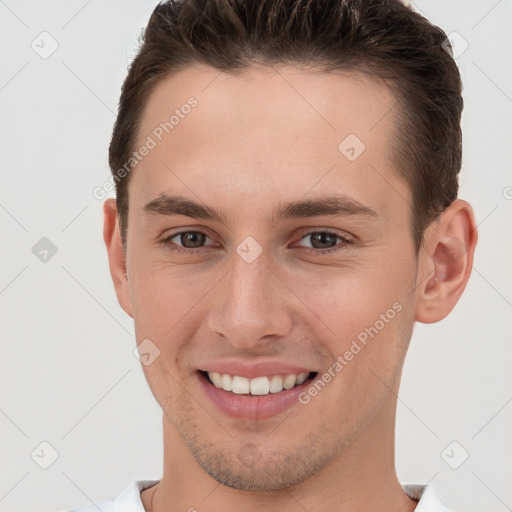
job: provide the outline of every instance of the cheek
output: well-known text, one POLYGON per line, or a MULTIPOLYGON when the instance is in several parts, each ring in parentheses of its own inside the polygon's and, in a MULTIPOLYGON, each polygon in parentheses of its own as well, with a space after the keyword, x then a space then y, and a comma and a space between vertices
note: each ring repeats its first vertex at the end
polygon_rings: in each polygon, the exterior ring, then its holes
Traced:
POLYGON ((368 262, 363 265, 344 269, 327 268, 325 273, 316 275, 314 280, 308 277, 296 282, 296 294, 303 299, 309 310, 308 314, 312 320, 315 329, 334 360, 340 357, 346 379, 357 387, 365 387, 376 381, 376 377, 368 373, 370 368, 386 382, 390 382, 397 369, 402 363, 411 333, 414 310, 408 295, 412 280, 414 269, 410 262, 405 262, 396 257, 386 262, 368 262))
POLYGON ((188 340, 193 339, 198 320, 194 318, 195 308, 205 293, 204 287, 178 278, 171 272, 155 266, 151 266, 137 274, 131 284, 131 295, 133 307, 133 314, 137 343, 146 343, 152 359, 149 364, 144 364, 141 356, 142 368, 150 388, 156 400, 165 411, 175 411, 182 400, 182 386, 190 376, 187 362, 189 349, 188 340))
POLYGON ((380 315, 391 309, 388 316, 394 318, 398 305, 393 311, 393 304, 398 303, 403 305, 406 300, 408 288, 411 278, 403 267, 395 268, 391 265, 380 264, 375 266, 367 265, 358 268, 342 269, 331 268, 322 273, 317 273, 305 277, 303 274, 300 280, 289 277, 297 296, 303 299, 306 306, 333 331, 336 336, 349 337, 355 336, 359 331, 373 324, 380 319, 380 315))
POLYGON ((207 273, 195 274, 188 269, 185 273, 179 269, 156 263, 145 265, 141 264, 130 280, 130 294, 133 310, 133 314, 138 342, 143 339, 148 338, 154 341, 163 352, 170 351, 176 352, 179 348, 180 340, 188 339, 197 325, 193 320, 195 312, 199 310, 202 302, 215 283, 215 276, 207 273), (168 340, 174 340, 171 345, 168 340))

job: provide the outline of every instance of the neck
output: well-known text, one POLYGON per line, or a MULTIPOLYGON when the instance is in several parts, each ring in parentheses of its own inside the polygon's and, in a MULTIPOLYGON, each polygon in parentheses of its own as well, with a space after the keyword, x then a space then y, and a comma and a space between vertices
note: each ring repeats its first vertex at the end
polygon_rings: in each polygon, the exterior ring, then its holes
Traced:
POLYGON ((356 512, 366 510, 379 510, 383 512, 412 512, 418 503, 406 495, 396 476, 394 456, 394 443, 395 427, 397 382, 385 399, 374 418, 364 427, 346 448, 337 455, 321 470, 312 477, 291 487, 270 491, 242 491, 230 488, 218 483, 199 466, 177 432, 164 414, 163 426, 164 434, 164 474, 158 485, 142 493, 143 503, 147 512, 162 512, 172 510, 198 510, 212 512, 237 512, 241 509, 248 512, 260 512, 264 510, 278 510, 282 512, 335 510, 339 512, 356 512))

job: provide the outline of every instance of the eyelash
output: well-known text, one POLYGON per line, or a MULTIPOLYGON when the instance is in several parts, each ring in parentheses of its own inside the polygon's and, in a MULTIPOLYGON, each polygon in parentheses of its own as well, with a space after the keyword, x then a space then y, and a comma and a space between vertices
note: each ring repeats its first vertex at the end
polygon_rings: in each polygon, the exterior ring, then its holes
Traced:
MULTIPOLYGON (((354 241, 335 232, 327 230, 318 230, 309 232, 303 235, 300 240, 317 233, 333 235, 343 242, 342 244, 331 248, 324 249, 320 249, 301 247, 302 250, 309 254, 316 255, 325 255, 344 250, 347 246, 352 245, 354 241)), ((187 230, 171 234, 165 237, 161 240, 161 244, 168 249, 181 254, 197 254, 202 247, 194 249, 185 248, 175 244, 171 240, 184 233, 199 233, 208 236, 208 234, 198 230, 187 230)))

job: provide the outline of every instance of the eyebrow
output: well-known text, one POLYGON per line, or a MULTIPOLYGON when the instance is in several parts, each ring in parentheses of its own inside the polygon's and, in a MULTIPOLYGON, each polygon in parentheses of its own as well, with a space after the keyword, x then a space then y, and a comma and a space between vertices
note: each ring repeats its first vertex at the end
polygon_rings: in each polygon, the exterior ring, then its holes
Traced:
MULTIPOLYGON (((271 222, 276 223, 291 218, 303 218, 319 216, 358 216, 376 219, 380 217, 376 211, 352 198, 342 195, 333 195, 305 200, 300 200, 278 204, 269 218, 271 222)), ((200 204, 183 196, 163 194, 144 205, 143 210, 144 214, 173 215, 182 215, 194 218, 216 221, 222 223, 226 221, 222 210, 218 210, 208 206, 200 204)))

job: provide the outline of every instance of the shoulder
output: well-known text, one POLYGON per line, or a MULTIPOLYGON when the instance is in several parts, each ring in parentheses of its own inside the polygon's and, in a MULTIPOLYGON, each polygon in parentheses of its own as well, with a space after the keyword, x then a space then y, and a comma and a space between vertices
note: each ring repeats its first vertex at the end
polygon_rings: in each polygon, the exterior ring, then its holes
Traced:
POLYGON ((72 509, 66 512, 98 512, 99 509, 103 512, 145 512, 140 495, 141 491, 157 483, 159 480, 139 480, 131 482, 117 497, 111 500, 103 500, 94 502, 79 508, 72 509))

